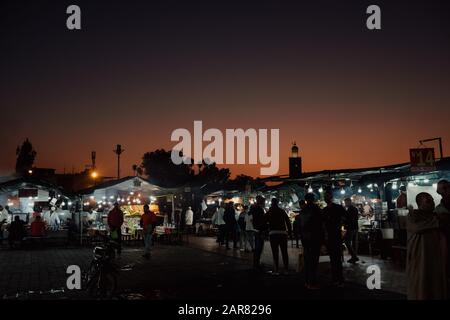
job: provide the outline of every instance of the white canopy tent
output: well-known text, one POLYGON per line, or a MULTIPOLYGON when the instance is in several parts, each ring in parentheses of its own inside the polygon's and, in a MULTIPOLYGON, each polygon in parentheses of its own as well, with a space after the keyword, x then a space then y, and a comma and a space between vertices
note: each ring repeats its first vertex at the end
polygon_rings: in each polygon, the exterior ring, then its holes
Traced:
POLYGON ((83 192, 83 198, 89 197, 90 199, 94 198, 97 202, 105 200, 109 200, 114 201, 121 195, 126 193, 131 194, 140 194, 144 197, 156 196, 162 193, 167 193, 166 189, 162 188, 147 181, 142 178, 138 177, 127 177, 122 179, 111 181, 98 185, 83 192))

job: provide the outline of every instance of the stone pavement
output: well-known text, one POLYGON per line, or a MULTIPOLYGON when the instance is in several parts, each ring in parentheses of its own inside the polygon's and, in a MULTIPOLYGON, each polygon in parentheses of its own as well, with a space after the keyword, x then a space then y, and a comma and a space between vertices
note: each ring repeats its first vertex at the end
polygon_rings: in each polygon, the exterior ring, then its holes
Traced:
MULTIPOLYGON (((406 275, 405 271, 394 265, 390 261, 368 256, 360 256, 360 261, 356 264, 351 264, 346 262, 351 256, 345 255, 343 264, 344 270, 344 276, 347 282, 351 282, 365 286, 368 275, 366 272, 368 266, 373 265, 379 265, 381 272, 381 285, 382 289, 402 294, 406 294, 406 275)), ((252 253, 248 253, 233 249, 227 250, 217 244, 214 238, 208 237, 201 237, 191 236, 187 245, 204 250, 228 256, 245 260, 250 266, 252 262, 252 253)), ((297 269, 298 261, 298 256, 301 251, 301 244, 299 249, 294 246, 290 240, 288 244, 289 266, 294 273, 297 269)), ((324 281, 331 281, 330 276, 329 256, 320 256, 320 273, 324 281)), ((273 265, 273 259, 270 244, 266 241, 261 259, 261 263, 265 265, 270 270, 273 265)), ((282 267, 281 253, 280 258, 279 266, 282 267)))
MULTIPOLYGON (((322 291, 310 292, 303 288, 302 275, 294 272, 286 276, 274 276, 267 274, 256 274, 250 270, 248 260, 219 252, 198 247, 202 241, 212 247, 208 238, 190 239, 189 245, 180 246, 155 244, 151 260, 146 260, 141 257, 142 249, 138 247, 126 247, 118 264, 123 265, 133 264, 132 270, 120 272, 118 279, 118 292, 117 299, 133 299, 138 298, 155 300, 166 299, 188 300, 275 299, 404 299, 404 295, 382 290, 369 290, 363 285, 356 283, 348 283, 344 289, 333 289, 324 281, 322 291)), ((67 266, 74 264, 86 269, 91 259, 92 248, 47 248, 49 249, 11 251, 6 249, 0 250, 0 298, 7 299, 89 299, 82 291, 68 291, 65 287, 67 266)))

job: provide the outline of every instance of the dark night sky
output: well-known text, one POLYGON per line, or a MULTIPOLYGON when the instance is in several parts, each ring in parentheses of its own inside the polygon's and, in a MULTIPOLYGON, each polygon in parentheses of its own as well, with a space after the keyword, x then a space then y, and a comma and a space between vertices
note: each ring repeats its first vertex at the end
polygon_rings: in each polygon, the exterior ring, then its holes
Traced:
MULTIPOLYGON (((125 147, 123 172, 130 174, 132 163, 139 163, 144 152, 163 147, 169 149, 175 144, 170 141, 170 133, 177 128, 192 128, 193 120, 202 120, 205 128, 280 128, 280 174, 287 173, 287 158, 291 142, 296 139, 304 159, 304 169, 308 171, 334 168, 372 166, 408 161, 408 148, 418 146, 418 139, 443 136, 444 151, 450 148, 449 109, 450 87, 450 9, 447 1, 234 1, 60 1, 2 1, 0 8, 0 96, 1 110, 0 141, 0 175, 10 172, 14 168, 16 146, 28 136, 38 152, 37 166, 81 170, 90 160, 90 151, 96 149, 100 173, 113 175, 115 171, 114 145, 120 143, 125 147), (66 30, 66 7, 77 3, 82 9, 82 31, 66 30), (366 30, 366 7, 377 3, 382 9, 382 31, 366 30)), ((258 174, 259 166, 232 166, 232 173, 258 174)))

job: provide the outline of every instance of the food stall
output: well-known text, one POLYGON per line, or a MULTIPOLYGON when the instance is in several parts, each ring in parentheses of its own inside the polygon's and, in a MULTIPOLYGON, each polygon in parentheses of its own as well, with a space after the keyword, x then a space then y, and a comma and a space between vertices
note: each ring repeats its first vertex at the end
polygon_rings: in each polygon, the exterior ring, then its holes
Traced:
POLYGON ((38 213, 46 224, 46 238, 51 239, 60 239, 64 242, 68 237, 66 222, 72 217, 71 210, 74 202, 65 194, 63 190, 49 182, 31 177, 15 178, 17 177, 10 177, 1 179, 0 188, 0 205, 4 206, 4 211, 8 213, 8 217, 4 219, 7 221, 2 225, 3 235, 7 239, 9 225, 13 220, 15 216, 19 216, 22 221, 26 222, 28 228, 34 218, 38 213))
MULTIPOLYGON (((106 234, 108 232, 107 221, 108 212, 112 209, 114 203, 118 203, 124 214, 124 222, 122 226, 122 232, 123 240, 128 241, 138 240, 142 239, 142 229, 140 226, 140 218, 143 213, 143 205, 148 204, 150 208, 158 217, 158 224, 163 225, 168 215, 172 215, 172 212, 162 212, 160 209, 162 199, 173 199, 172 190, 159 187, 140 177, 128 177, 117 180, 110 181, 96 186, 87 190, 82 191, 81 199, 83 208, 82 217, 83 222, 89 235, 93 236, 106 234), (97 216, 93 218, 89 218, 92 214, 97 216)), ((173 212, 173 205, 169 207, 173 212)), ((164 204, 162 207, 167 208, 164 204)))
POLYGON ((410 208, 416 208, 415 197, 419 192, 426 192, 432 195, 436 204, 440 203, 440 196, 435 192, 438 180, 450 178, 450 158, 444 158, 436 161, 435 170, 419 173, 412 171, 410 163, 405 163, 380 167, 376 167, 357 169, 327 170, 316 172, 305 173, 298 179, 280 176, 263 179, 266 183, 279 183, 264 194, 268 200, 273 196, 278 196, 286 209, 295 209, 296 201, 289 202, 286 189, 293 189, 297 198, 303 199, 306 193, 314 193, 320 207, 324 207, 323 195, 325 188, 332 188, 334 202, 342 204, 345 198, 351 198, 353 203, 358 209, 360 213, 359 226, 359 248, 361 252, 386 258, 394 256, 393 249, 398 248, 404 249, 406 245, 406 217, 410 208))

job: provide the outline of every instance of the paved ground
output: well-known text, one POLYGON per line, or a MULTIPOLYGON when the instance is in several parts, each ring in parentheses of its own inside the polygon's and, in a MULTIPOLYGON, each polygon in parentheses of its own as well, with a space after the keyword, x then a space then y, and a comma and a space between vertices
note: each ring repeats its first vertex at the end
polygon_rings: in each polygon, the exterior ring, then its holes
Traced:
MULTIPOLYGON (((368 276, 367 271, 367 267, 371 265, 375 265, 379 266, 382 272, 381 277, 381 285, 382 289, 402 294, 406 294, 406 276, 405 271, 393 264, 388 260, 382 260, 376 257, 360 256, 360 261, 356 264, 352 264, 344 262, 344 276, 347 281, 362 285, 365 285, 368 276)), ((245 260, 248 264, 252 264, 252 254, 243 252, 239 250, 227 250, 223 247, 218 246, 214 238, 207 237, 191 237, 188 244, 189 246, 216 253, 245 260)), ((295 272, 298 266, 298 256, 301 251, 301 244, 299 250, 290 240, 288 248, 289 260, 290 269, 295 272)), ((329 256, 320 256, 320 268, 323 280, 328 282, 330 273, 329 256)), ((261 261, 270 270, 273 264, 273 258, 269 243, 266 242, 261 261)), ((347 261, 351 256, 344 255, 344 261, 347 261)), ((280 255, 280 268, 282 265, 282 260, 280 255)))
MULTIPOLYGON (((136 298, 157 300, 162 299, 192 300, 265 299, 404 299, 404 295, 380 290, 368 290, 365 285, 357 282, 349 282, 344 289, 336 289, 329 286, 327 276, 322 279, 322 289, 314 293, 304 290, 302 275, 294 272, 286 276, 275 276, 265 273, 256 275, 250 270, 248 257, 232 250, 224 253, 216 247, 213 239, 191 239, 187 246, 155 245, 151 260, 146 260, 141 257, 141 248, 126 247, 118 263, 122 265, 133 265, 132 271, 121 271, 119 278, 119 290, 117 298, 129 299, 136 298)), ((66 269, 68 265, 76 264, 83 268, 87 267, 91 258, 91 248, 51 248, 47 249, 20 251, 0 250, 0 297, 4 299, 85 299, 90 298, 79 291, 69 291, 65 289, 66 277, 66 269)), ((270 263, 266 252, 262 262, 270 263)), ((321 271, 325 276, 327 272, 325 263, 325 271, 321 271)))

